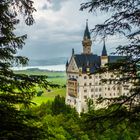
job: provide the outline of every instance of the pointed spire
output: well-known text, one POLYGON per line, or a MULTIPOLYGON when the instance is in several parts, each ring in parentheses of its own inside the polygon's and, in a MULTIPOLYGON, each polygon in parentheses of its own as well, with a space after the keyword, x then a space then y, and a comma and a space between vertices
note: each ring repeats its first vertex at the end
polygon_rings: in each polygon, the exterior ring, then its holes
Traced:
POLYGON ((88 18, 86 21, 86 26, 84 34, 84 39, 91 39, 89 30, 88 25, 88 18))
POLYGON ((72 50, 72 55, 74 55, 74 47, 72 50))
POLYGON ((102 56, 107 56, 107 52, 105 42, 105 37, 103 40, 104 45, 103 43, 103 45, 102 56))

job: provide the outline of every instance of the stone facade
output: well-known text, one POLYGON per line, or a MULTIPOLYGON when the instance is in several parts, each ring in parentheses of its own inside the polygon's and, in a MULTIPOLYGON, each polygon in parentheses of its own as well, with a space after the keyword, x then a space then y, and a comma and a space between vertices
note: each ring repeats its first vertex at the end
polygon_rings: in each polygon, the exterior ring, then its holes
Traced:
POLYGON ((107 98, 111 98, 118 97, 122 95, 126 95, 126 97, 129 93, 129 89, 132 87, 128 84, 124 83, 118 83, 116 79, 120 78, 120 76, 114 75, 114 74, 110 72, 106 72, 101 74, 95 72, 98 68, 103 67, 104 67, 106 63, 115 61, 120 58, 119 57, 113 56, 108 56, 106 51, 105 42, 104 44, 102 54, 101 56, 97 56, 96 54, 92 54, 91 51, 91 44, 90 34, 88 29, 88 25, 86 25, 86 27, 82 43, 83 45, 83 53, 79 54, 74 54, 74 50, 72 51, 72 55, 70 60, 66 65, 67 80, 66 99, 66 104, 68 104, 76 108, 76 109, 79 113, 87 110, 87 99, 92 99, 95 101, 100 97, 107 98), (102 79, 111 79, 113 80, 108 80, 105 82, 102 81, 102 79))

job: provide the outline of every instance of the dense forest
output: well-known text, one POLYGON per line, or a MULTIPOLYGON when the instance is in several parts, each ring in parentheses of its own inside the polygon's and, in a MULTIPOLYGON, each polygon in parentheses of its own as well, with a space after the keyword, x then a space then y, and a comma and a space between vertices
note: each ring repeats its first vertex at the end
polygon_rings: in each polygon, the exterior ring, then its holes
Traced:
MULTIPOLYGON (((117 117, 116 115, 116 121, 107 119, 105 120, 101 118, 102 122, 90 122, 88 121, 89 117, 94 116, 92 115, 98 116, 96 115, 102 116, 107 113, 106 111, 110 112, 111 111, 117 107, 115 106, 110 106, 107 110, 103 109, 98 110, 94 110, 94 107, 90 107, 88 112, 86 113, 82 113, 79 115, 74 108, 72 108, 69 106, 65 104, 65 98, 58 95, 59 96, 56 96, 53 102, 48 102, 41 105, 37 107, 35 106, 25 111, 29 112, 37 118, 36 123, 37 124, 42 127, 42 136, 44 136, 45 137, 41 139, 56 140, 137 140, 139 136, 140 132, 140 122, 136 123, 134 119, 132 123, 131 123, 126 119, 121 122, 118 123, 118 119, 121 118, 121 117, 119 113, 117 117)), ((125 113, 123 114, 127 113, 126 109, 122 107, 121 112, 125 113)))

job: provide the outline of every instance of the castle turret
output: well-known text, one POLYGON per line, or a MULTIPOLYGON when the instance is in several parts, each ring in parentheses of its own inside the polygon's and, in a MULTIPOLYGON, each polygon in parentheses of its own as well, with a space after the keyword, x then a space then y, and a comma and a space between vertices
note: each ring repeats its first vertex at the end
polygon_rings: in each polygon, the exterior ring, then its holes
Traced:
POLYGON ((104 65, 108 63, 108 62, 107 49, 106 51, 105 39, 103 41, 103 48, 101 58, 101 66, 106 66, 104 65))
POLYGON ((91 54, 91 47, 92 43, 89 30, 88 25, 88 21, 87 19, 86 26, 83 39, 82 43, 83 45, 83 53, 86 54, 91 54))
POLYGON ((72 50, 72 55, 74 55, 74 47, 72 50))

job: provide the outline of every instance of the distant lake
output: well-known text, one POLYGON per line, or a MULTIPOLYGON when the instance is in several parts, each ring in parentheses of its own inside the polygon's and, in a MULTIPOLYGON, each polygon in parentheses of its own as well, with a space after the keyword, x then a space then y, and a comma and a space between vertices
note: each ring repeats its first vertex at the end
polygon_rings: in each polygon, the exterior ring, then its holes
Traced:
POLYGON ((21 67, 23 66, 17 67, 13 67, 10 69, 15 70, 21 70, 34 69, 46 70, 53 71, 65 71, 66 70, 65 65, 66 64, 63 64, 59 65, 54 65, 40 66, 29 66, 21 67))

